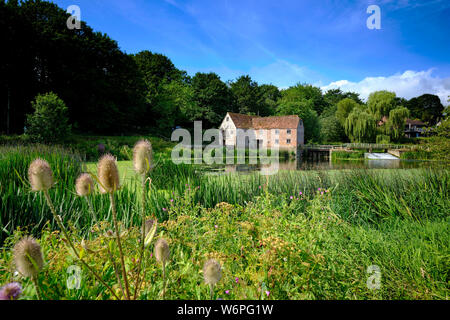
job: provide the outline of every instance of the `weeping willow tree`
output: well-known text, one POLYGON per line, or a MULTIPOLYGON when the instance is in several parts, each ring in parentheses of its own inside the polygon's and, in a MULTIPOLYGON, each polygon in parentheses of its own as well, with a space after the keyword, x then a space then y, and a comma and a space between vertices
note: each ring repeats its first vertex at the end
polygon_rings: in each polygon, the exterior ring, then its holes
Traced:
POLYGON ((362 108, 354 108, 347 118, 344 125, 345 132, 352 142, 373 142, 376 135, 377 130, 376 125, 376 117, 366 110, 362 108))
POLYGON ((410 114, 410 112, 407 108, 403 107, 398 107, 390 111, 389 115, 389 119, 387 124, 388 132, 392 139, 397 141, 402 137, 406 121, 410 114))

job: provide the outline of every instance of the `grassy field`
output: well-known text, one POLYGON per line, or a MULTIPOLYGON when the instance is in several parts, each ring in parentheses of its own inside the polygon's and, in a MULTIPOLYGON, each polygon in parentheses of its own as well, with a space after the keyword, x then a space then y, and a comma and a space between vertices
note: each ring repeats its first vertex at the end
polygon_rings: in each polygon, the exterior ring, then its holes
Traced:
MULTIPOLYGON (((151 173, 152 189, 145 194, 150 198, 145 210, 145 216, 157 218, 158 225, 154 240, 146 249, 144 260, 145 279, 137 295, 138 299, 209 299, 209 288, 203 283, 202 266, 210 257, 222 264, 223 274, 214 291, 214 298, 233 299, 448 299, 449 241, 449 171, 445 169, 308 171, 281 172, 268 178, 255 173, 245 175, 233 174, 217 176, 206 173, 199 166, 177 165, 161 160, 151 173), (170 252, 165 295, 161 266, 153 256, 155 240, 163 237, 169 242, 170 252), (380 271, 380 289, 369 289, 367 283, 373 274, 366 272, 374 264, 380 271)), ((92 214, 85 200, 76 196, 73 183, 81 170, 96 173, 96 163, 84 165, 77 154, 54 148, 36 146, 25 149, 3 148, 0 158, 0 203, 3 246, 0 258, 0 285, 13 281, 20 281, 24 289, 22 299, 36 299, 36 290, 31 280, 16 275, 11 248, 24 234, 32 233, 39 239, 46 263, 37 280, 44 299, 105 299, 124 298, 116 277, 114 265, 119 264, 119 251, 107 231, 113 228, 108 196, 96 193, 90 196, 94 210, 92 214), (27 166, 38 155, 48 160, 58 182, 50 192, 50 196, 69 231, 70 238, 88 263, 115 292, 116 297, 93 277, 66 245, 42 194, 30 192, 26 177, 27 166), (79 289, 68 289, 69 267, 74 265, 81 267, 82 275, 79 289)), ((122 188, 115 195, 126 268, 132 291, 138 271, 142 188, 129 160, 119 164, 122 188)))

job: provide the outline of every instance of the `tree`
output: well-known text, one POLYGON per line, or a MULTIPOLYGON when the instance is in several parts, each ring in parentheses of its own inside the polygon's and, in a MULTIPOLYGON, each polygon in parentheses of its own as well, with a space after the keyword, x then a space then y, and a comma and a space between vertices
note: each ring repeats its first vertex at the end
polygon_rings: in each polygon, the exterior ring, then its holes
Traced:
POLYGON ((441 102, 439 97, 435 95, 429 94, 425 94, 411 99, 406 103, 406 107, 410 110, 411 116, 412 118, 416 118, 422 120, 430 125, 434 125, 442 119, 442 115, 445 109, 441 102))
POLYGON ((296 101, 305 100, 311 101, 312 105, 312 109, 316 111, 317 115, 321 115, 323 111, 327 108, 328 104, 323 97, 321 89, 308 84, 297 84, 297 85, 282 91, 282 95, 284 100, 296 101))
POLYGON ((191 83, 193 91, 193 103, 190 109, 186 111, 186 116, 190 121, 199 120, 205 120, 204 126, 207 128, 218 127, 228 111, 235 111, 232 94, 229 87, 223 82, 217 74, 213 73, 197 73, 192 79, 191 83))
POLYGON ((31 103, 34 113, 27 115, 27 127, 26 134, 30 136, 33 141, 47 143, 60 142, 67 138, 71 131, 71 127, 68 122, 68 110, 64 102, 55 94, 51 92, 43 95, 38 95, 35 100, 31 103))
POLYGON ((278 110, 278 115, 298 115, 302 120, 304 125, 305 139, 306 142, 320 142, 320 125, 319 118, 315 110, 313 110, 313 102, 310 100, 303 99, 296 101, 284 97, 279 101, 278 110))
POLYGON ((376 120, 381 120, 383 116, 388 116, 389 112, 397 106, 396 94, 394 92, 384 91, 377 91, 370 94, 367 103, 368 108, 370 113, 375 116, 376 120))
POLYGON ((355 142, 373 142, 375 138, 377 129, 376 126, 376 119, 374 115, 366 109, 362 107, 358 107, 353 109, 350 113, 347 118, 344 126, 346 134, 351 140, 355 142))
POLYGON ((343 100, 339 101, 337 105, 336 116, 342 126, 344 125, 348 116, 352 111, 355 108, 359 107, 360 105, 352 99, 350 98, 344 98, 343 100))
POLYGON ((244 114, 248 114, 255 115, 259 114, 260 108, 258 103, 260 100, 260 93, 258 83, 252 80, 250 76, 246 75, 238 78, 233 82, 230 83, 230 88, 235 100, 235 105, 239 113, 244 114))
POLYGON ((324 142, 333 142, 344 141, 346 138, 345 132, 338 118, 334 114, 326 117, 320 117, 321 138, 320 140, 324 142))
POLYGON ((340 88, 336 88, 338 89, 331 89, 327 91, 324 95, 324 98, 327 103, 331 105, 337 105, 338 102, 346 98, 349 98, 353 100, 359 104, 363 104, 363 103, 360 98, 358 93, 352 92, 342 92, 340 88))
POLYGON ((409 117, 410 113, 408 109, 404 107, 398 107, 392 110, 391 110, 389 114, 389 118, 387 123, 387 127, 390 135, 393 139, 398 141, 403 135, 405 126, 406 120, 409 117))
POLYGON ((281 94, 279 90, 276 86, 269 84, 264 84, 259 86, 259 91, 260 91, 258 104, 261 117, 262 116, 269 116, 274 115, 277 111, 277 101, 281 98, 281 94))

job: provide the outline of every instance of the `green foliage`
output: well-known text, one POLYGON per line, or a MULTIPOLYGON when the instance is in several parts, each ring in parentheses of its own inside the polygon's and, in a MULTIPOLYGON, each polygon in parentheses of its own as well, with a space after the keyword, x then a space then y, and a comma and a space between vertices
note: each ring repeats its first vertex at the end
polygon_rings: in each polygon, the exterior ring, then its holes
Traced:
POLYGON ((346 138, 344 129, 336 116, 332 115, 327 117, 320 117, 320 130, 321 138, 320 140, 324 142, 328 142, 345 141, 346 138))
POLYGON ((220 77, 214 73, 197 73, 192 79, 193 96, 194 103, 191 108, 187 113, 187 119, 192 120, 204 120, 204 127, 218 127, 228 111, 234 111, 233 97, 231 91, 225 83, 221 81, 220 77))
POLYGON ((311 108, 315 111, 318 116, 328 107, 328 105, 323 96, 320 88, 307 84, 298 84, 282 91, 282 102, 296 102, 307 101, 311 108))
POLYGON ((385 135, 381 134, 376 136, 376 143, 379 144, 388 144, 392 141, 390 141, 390 137, 389 135, 385 135))
POLYGON ((347 119, 349 115, 353 110, 354 109, 360 106, 357 102, 350 98, 344 98, 344 99, 338 102, 337 105, 336 116, 342 126, 344 126, 347 119))
POLYGON ((376 118, 366 109, 361 108, 357 107, 359 108, 354 108, 347 118, 344 126, 346 134, 350 138, 352 142, 372 142, 376 135, 376 118))
POLYGON ((26 134, 30 136, 34 142, 51 143, 60 142, 68 138, 71 132, 71 127, 68 122, 67 108, 64 102, 55 93, 47 93, 36 97, 35 101, 32 102, 32 107, 35 113, 27 115, 27 127, 26 134))
POLYGON ((444 107, 441 102, 439 97, 435 95, 429 94, 424 94, 422 95, 411 99, 407 102, 405 106, 410 110, 412 118, 417 118, 430 125, 435 125, 443 117, 444 107))
POLYGON ((319 118, 317 114, 313 109, 313 102, 310 100, 304 100, 306 99, 298 100, 293 99, 289 96, 285 97, 283 93, 283 98, 279 101, 278 110, 278 115, 298 115, 303 121, 304 126, 305 142, 316 142, 320 141, 320 123, 319 118))
POLYGON ((234 97, 236 110, 238 113, 245 114, 250 114, 254 115, 259 114, 259 106, 260 94, 259 90, 258 83, 252 80, 250 76, 246 75, 238 78, 230 84, 231 91, 234 97))
POLYGON ((364 151, 333 151, 332 154, 332 161, 339 160, 359 160, 364 159, 364 156, 366 151, 362 150, 364 151))
POLYGON ((340 88, 336 89, 331 89, 327 91, 324 95, 324 98, 326 102, 330 105, 336 105, 342 100, 346 98, 349 98, 353 100, 357 103, 359 104, 363 104, 362 100, 360 98, 358 93, 352 92, 342 92, 340 88))
POLYGON ((396 108, 391 110, 389 114, 389 118, 387 124, 388 131, 390 135, 394 141, 399 141, 399 139, 403 137, 403 136, 406 120, 409 116, 410 113, 408 109, 404 107, 398 107, 396 108))
POLYGON ((371 114, 374 115, 376 120, 380 120, 384 116, 388 116, 390 111, 397 106, 396 94, 394 92, 384 91, 377 91, 370 94, 367 103, 368 108, 371 114))
MULTIPOLYGON (((444 299, 447 293, 448 212, 449 208, 448 193, 450 180, 448 170, 362 170, 336 173, 302 172, 281 173, 270 178, 266 186, 266 177, 255 175, 205 177, 198 190, 194 185, 185 186, 182 193, 169 196, 174 200, 165 207, 169 219, 163 223, 160 219, 155 237, 168 239, 170 249, 170 260, 167 266, 167 299, 209 299, 208 288, 203 282, 200 271, 204 262, 212 257, 223 265, 223 276, 216 288, 216 296, 223 299, 259 299, 262 283, 270 294, 266 299, 444 299), (374 291, 367 288, 367 267, 374 264, 379 265, 382 271, 382 289, 374 291), (240 205, 233 197, 251 191, 251 198, 240 205), (205 197, 215 196, 212 207, 202 201, 205 197), (227 197, 228 203, 222 202, 227 197)), ((84 268, 80 290, 69 290, 66 285, 68 267, 78 263, 60 236, 48 226, 42 230, 40 241, 47 264, 38 279, 45 299, 111 299, 111 295, 84 268)), ((70 229, 70 236, 77 245, 83 238, 84 257, 109 285, 117 284, 114 269, 105 246, 108 241, 104 234, 112 225, 103 220, 84 233, 74 227, 70 229)), ((131 258, 124 261, 131 280, 136 274, 136 265, 139 230, 135 222, 123 227, 122 243, 124 255, 131 258)), ((144 265, 146 278, 139 299, 159 299, 163 284, 161 271, 154 259, 149 258, 144 265)), ((0 284, 12 281, 12 247, 25 233, 20 230, 10 236, 3 247, 0 260, 0 284)), ((119 215, 136 205, 136 199, 117 196, 119 215)), ((24 288, 22 299, 36 299, 36 294, 29 279, 13 279, 21 281, 24 288)), ((77 202, 72 205, 82 214, 87 211, 77 202)), ((117 248, 112 244, 112 254, 117 258, 117 248)), ((35 205, 46 211, 44 202, 35 205)), ((58 207, 65 200, 55 199, 58 207)), ((106 217, 99 214, 100 221, 106 217)))

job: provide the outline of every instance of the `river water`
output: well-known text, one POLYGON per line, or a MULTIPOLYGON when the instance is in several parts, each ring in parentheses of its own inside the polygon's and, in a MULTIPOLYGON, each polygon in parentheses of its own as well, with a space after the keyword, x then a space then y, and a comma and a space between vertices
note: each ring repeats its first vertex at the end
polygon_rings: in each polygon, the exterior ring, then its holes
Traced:
MULTIPOLYGON (((278 163, 278 169, 272 165, 272 169, 279 170, 331 170, 354 169, 401 169, 424 168, 449 168, 449 162, 429 161, 405 160, 395 159, 371 160, 367 159, 361 160, 347 160, 331 161, 327 159, 318 159, 314 161, 310 159, 294 160, 284 160, 278 163)), ((217 172, 241 172, 243 173, 248 172, 259 171, 269 166, 258 164, 235 164, 233 165, 216 165, 208 167, 208 171, 217 172)))

